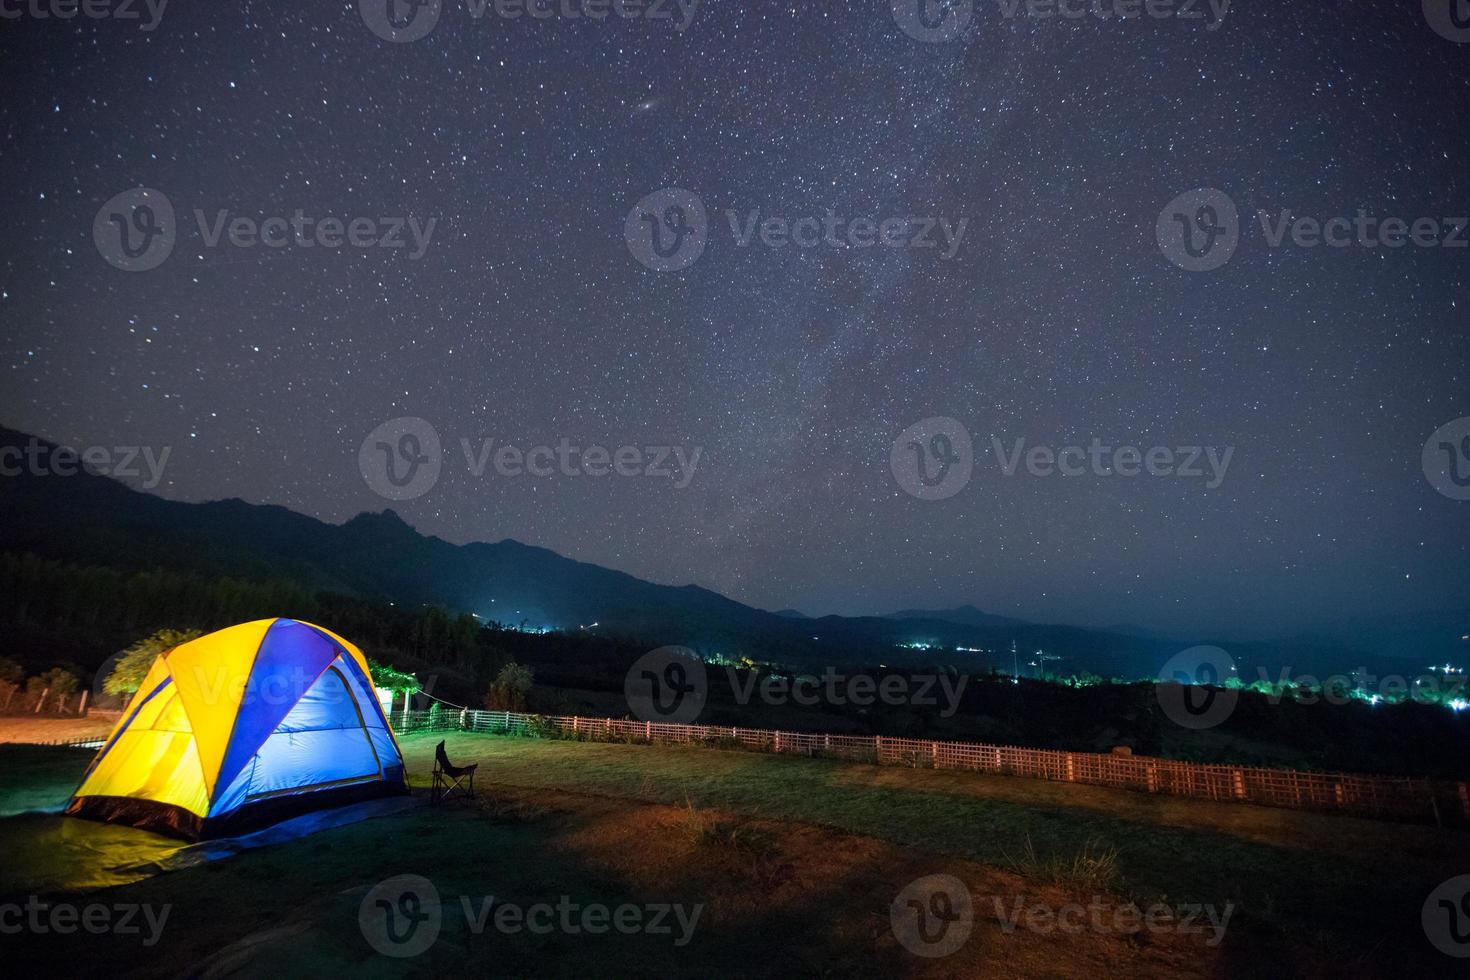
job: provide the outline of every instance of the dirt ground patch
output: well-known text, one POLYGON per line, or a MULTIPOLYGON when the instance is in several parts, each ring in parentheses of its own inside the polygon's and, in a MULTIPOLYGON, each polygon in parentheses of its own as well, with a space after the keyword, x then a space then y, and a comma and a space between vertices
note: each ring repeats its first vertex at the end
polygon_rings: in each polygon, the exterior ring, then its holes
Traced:
POLYGON ((80 718, 9 716, 0 716, 0 744, 14 744, 18 743, 43 744, 87 738, 104 738, 117 722, 118 713, 97 711, 80 718))
POLYGON ((833 975, 941 977, 1200 977, 1217 975, 1225 948, 1207 945, 1209 934, 1006 929, 1002 911, 1016 906, 1086 904, 1096 896, 1036 883, 993 868, 802 823, 751 819, 724 812, 546 790, 496 789, 475 799, 320 832, 311 838, 81 896, 74 902, 169 904, 172 910, 157 942, 147 948, 135 937, 25 933, 7 944, 7 960, 26 974, 67 962, 69 975, 301 975, 301 971, 403 975, 478 970, 493 962, 495 974, 532 976, 731 975, 780 977, 833 975), (475 911, 509 903, 524 909, 556 904, 698 908, 690 933, 604 935, 559 928, 545 935, 475 926, 475 911), (442 907, 442 930, 433 946, 418 958, 396 959, 374 953, 359 924, 374 885, 395 874, 419 874, 433 883, 442 907), (913 953, 896 934, 889 907, 908 884, 937 873, 961 880, 972 900, 973 927, 958 951, 934 960, 913 953))

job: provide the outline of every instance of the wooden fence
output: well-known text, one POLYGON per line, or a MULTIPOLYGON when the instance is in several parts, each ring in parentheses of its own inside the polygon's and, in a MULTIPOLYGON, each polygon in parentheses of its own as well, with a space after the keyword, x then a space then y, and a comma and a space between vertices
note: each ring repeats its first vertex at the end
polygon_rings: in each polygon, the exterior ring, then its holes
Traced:
POLYGON ((1085 784, 1202 799, 1470 826, 1470 788, 1462 781, 1192 763, 1152 757, 1091 753, 890 737, 785 732, 729 726, 688 725, 576 716, 546 716, 476 709, 393 712, 392 723, 397 732, 452 730, 520 734, 540 734, 597 741, 633 741, 653 743, 695 743, 750 750, 827 757, 885 765, 963 770, 1085 784))

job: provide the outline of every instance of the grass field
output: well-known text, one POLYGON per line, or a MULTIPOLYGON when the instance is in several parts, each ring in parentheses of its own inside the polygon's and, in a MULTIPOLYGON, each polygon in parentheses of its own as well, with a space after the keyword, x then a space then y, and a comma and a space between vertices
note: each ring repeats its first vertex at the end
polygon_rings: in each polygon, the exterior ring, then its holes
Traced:
MULTIPOLYGON (((198 961, 219 972, 298 974, 305 969, 422 975, 469 969, 516 975, 869 975, 1067 977, 1452 975, 1454 963, 1429 947, 1419 926, 1420 906, 1433 885, 1470 865, 1466 835, 1432 828, 1203 802, 967 773, 896 769, 706 749, 554 741, 449 733, 451 758, 479 763, 477 803, 414 809, 88 894, 112 902, 173 903, 172 919, 154 948, 122 937, 23 935, 9 943, 11 960, 36 968, 68 962, 84 973, 186 973, 198 961), (703 912, 686 946, 663 936, 476 932, 461 912, 458 895, 528 905, 565 895, 582 902, 699 904, 703 912), (1002 911, 1022 904, 1087 904, 1098 894, 1107 903, 1198 903, 1233 909, 1223 941, 1212 947, 1207 933, 1007 930, 1002 911), (374 884, 397 873, 427 876, 444 900, 443 932, 431 950, 411 961, 376 956, 358 928, 358 910, 374 884), (893 936, 888 905, 909 881, 938 872, 960 878, 974 897, 974 933, 957 953, 935 961, 912 956, 893 936)), ((150 834, 33 817, 0 819, 0 853, 27 852, 29 869, 105 858, 121 839, 171 849, 150 834)), ((0 814, 64 802, 90 753, 0 746, 0 814)), ((402 740, 415 785, 426 785, 437 735, 414 735, 402 740)), ((27 889, 24 867, 0 874, 0 892, 15 896, 27 889)))

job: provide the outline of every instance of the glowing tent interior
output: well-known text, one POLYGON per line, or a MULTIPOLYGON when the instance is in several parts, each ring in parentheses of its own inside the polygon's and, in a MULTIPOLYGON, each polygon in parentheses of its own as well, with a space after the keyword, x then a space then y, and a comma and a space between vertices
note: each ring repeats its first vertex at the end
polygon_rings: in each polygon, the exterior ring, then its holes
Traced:
POLYGON ((290 619, 268 619, 230 627, 175 647, 157 658, 122 717, 92 762, 65 812, 71 815, 131 825, 192 840, 242 833, 302 812, 407 790, 402 755, 375 694, 366 660, 355 646, 326 629, 290 619))

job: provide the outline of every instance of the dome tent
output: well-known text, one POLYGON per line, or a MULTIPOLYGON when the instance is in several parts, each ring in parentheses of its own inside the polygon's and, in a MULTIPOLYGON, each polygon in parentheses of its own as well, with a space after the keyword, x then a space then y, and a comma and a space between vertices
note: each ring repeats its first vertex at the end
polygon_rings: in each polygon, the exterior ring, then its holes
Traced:
POLYGON ((305 811, 407 790, 402 755, 375 694, 365 659, 355 646, 324 628, 289 619, 268 619, 233 626, 177 646, 157 657, 123 716, 93 760, 66 809, 67 814, 135 826, 192 840, 238 834, 305 811))

